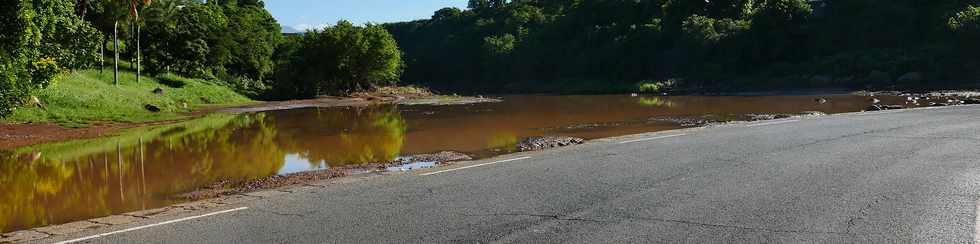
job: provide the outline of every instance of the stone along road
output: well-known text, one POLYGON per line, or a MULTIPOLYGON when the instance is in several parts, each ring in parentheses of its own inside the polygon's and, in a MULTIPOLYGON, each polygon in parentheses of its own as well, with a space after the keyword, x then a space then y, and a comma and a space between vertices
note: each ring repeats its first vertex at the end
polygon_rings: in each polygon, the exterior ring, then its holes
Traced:
POLYGON ((490 242, 517 243, 644 243, 648 242, 743 243, 773 242, 936 243, 967 243, 976 241, 980 190, 980 106, 963 106, 943 108, 848 114, 812 118, 748 123, 598 140, 583 145, 540 152, 510 155, 440 168, 299 188, 280 194, 160 223, 144 223, 101 229, 45 240, 60 241, 139 243, 478 243, 490 242))

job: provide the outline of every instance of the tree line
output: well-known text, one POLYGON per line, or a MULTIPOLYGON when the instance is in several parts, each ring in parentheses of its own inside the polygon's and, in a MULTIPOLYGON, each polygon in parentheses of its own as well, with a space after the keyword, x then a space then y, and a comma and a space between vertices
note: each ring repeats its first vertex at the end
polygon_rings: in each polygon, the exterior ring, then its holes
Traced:
MULTIPOLYGON (((30 95, 48 86, 61 73, 82 69, 114 67, 113 73, 117 75, 120 61, 129 62, 138 79, 143 75, 156 76, 171 74, 211 81, 228 86, 243 94, 262 99, 280 99, 307 98, 319 95, 338 94, 393 83, 400 77, 402 66, 399 49, 393 38, 385 29, 375 25, 355 26, 348 22, 341 22, 334 26, 284 38, 279 24, 265 8, 263 0, 14 0, 0 7, 0 117, 10 113, 19 105, 25 104, 30 95)), ((118 75, 112 81, 118 83, 118 75)))
POLYGON ((586 89, 621 88, 634 89, 637 83, 661 81, 692 90, 720 90, 825 87, 850 88, 908 86, 946 86, 977 82, 980 44, 980 0, 927 1, 913 0, 515 0, 470 0, 468 9, 446 8, 436 11, 430 19, 385 25, 403 49, 407 67, 403 80, 446 90, 492 91, 507 92, 552 91, 582 87, 586 89))
POLYGON ((138 76, 172 74, 218 82, 255 98, 272 99, 306 98, 321 95, 337 95, 393 83, 400 80, 451 92, 597 92, 689 90, 697 91, 823 87, 849 88, 942 87, 972 84, 980 77, 980 0, 918 1, 914 0, 470 0, 467 9, 446 8, 436 11, 431 18, 401 23, 355 25, 344 20, 328 28, 283 37, 279 25, 258 0, 13 0, 0 6, 0 117, 28 101, 27 97, 50 84, 61 73, 76 69, 119 67, 119 60, 128 61, 138 76))

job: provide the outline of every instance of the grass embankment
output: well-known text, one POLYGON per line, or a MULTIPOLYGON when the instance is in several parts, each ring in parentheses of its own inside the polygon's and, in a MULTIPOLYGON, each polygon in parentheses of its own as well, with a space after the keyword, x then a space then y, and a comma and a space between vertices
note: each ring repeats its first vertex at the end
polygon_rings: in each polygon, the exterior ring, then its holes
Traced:
POLYGON ((101 72, 97 69, 76 71, 59 76, 52 85, 36 94, 44 107, 33 106, 17 109, 12 115, 0 121, 10 123, 54 123, 67 127, 84 127, 95 123, 114 122, 130 123, 177 119, 182 117, 182 113, 208 107, 237 105, 253 103, 251 99, 239 94, 224 86, 204 80, 183 78, 175 75, 165 75, 158 77, 144 76, 138 84, 135 73, 128 70, 119 72, 119 85, 113 85, 113 71, 108 68, 101 72), (149 104, 158 107, 161 112, 151 112, 144 107, 149 104), (162 95, 152 92, 157 88, 163 89, 162 95))

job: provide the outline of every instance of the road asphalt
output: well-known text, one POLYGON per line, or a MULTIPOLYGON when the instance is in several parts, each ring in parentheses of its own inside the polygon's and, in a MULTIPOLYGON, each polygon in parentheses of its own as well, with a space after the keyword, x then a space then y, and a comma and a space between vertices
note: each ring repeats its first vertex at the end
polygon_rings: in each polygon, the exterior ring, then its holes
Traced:
POLYGON ((443 167, 298 188, 289 193, 227 206, 225 212, 211 209, 196 216, 150 226, 144 223, 79 233, 43 241, 48 242, 85 238, 92 243, 967 243, 976 242, 980 189, 980 106, 958 106, 942 108, 844 114, 819 117, 735 124, 596 140, 578 146, 503 156, 443 167))

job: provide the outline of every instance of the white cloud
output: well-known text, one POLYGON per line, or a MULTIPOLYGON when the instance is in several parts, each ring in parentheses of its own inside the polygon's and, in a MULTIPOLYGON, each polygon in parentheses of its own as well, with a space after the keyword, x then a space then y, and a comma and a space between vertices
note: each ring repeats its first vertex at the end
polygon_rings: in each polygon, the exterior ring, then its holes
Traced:
POLYGON ((301 31, 316 30, 321 30, 325 28, 326 27, 331 26, 328 24, 299 24, 292 27, 294 28, 301 31))

